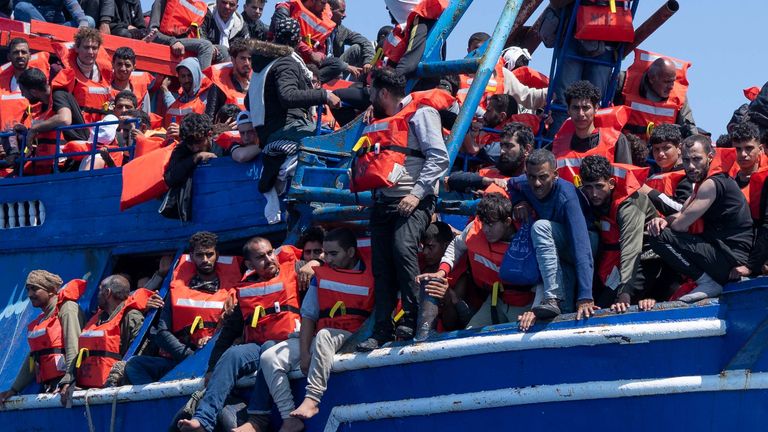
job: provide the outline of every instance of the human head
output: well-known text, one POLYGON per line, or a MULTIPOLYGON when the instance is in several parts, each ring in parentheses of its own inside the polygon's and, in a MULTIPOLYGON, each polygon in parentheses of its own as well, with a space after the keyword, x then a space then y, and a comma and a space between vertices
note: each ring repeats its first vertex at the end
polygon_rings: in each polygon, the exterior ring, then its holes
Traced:
POLYGON ((625 133, 625 136, 629 144, 632 162, 634 166, 644 167, 648 166, 647 157, 648 159, 649 151, 648 145, 643 139, 636 135, 629 133, 625 133))
POLYGON ((481 199, 477 206, 477 217, 482 224, 482 230, 485 235, 488 242, 493 243, 503 240, 513 231, 512 206, 510 199, 499 193, 494 192, 486 195, 481 199))
POLYGON ((243 246, 243 255, 247 268, 252 271, 262 280, 268 280, 276 277, 279 273, 279 262, 270 241, 261 237, 253 237, 243 246))
POLYGON ((668 98, 674 86, 676 79, 676 64, 671 60, 664 57, 660 57, 653 62, 649 68, 647 74, 648 83, 653 91, 658 95, 664 99, 668 98))
POLYGON ((194 80, 192 72, 189 68, 182 66, 177 66, 176 70, 177 72, 177 76, 181 88, 184 93, 189 94, 194 92, 194 80))
POLYGON ((202 275, 212 275, 215 271, 215 264, 218 258, 217 242, 218 238, 216 234, 205 231, 201 231, 192 235, 189 240, 189 253, 198 273, 202 275))
POLYGON ((677 125, 669 124, 661 124, 653 128, 649 139, 649 143, 651 147, 652 156, 662 172, 667 172, 671 170, 680 163, 680 145, 682 138, 680 129, 677 125))
POLYGON ((292 48, 297 47, 300 40, 301 35, 299 23, 295 19, 289 18, 285 18, 276 23, 273 35, 274 43, 288 46, 292 48))
POLYGON ((305 7, 317 17, 322 17, 325 7, 329 0, 301 0, 305 7))
POLYGON ((312 63, 306 65, 308 70, 312 73, 312 80, 311 78, 312 87, 316 89, 320 89, 321 87, 320 76, 320 70, 318 66, 312 63))
POLYGON ((128 298, 130 294, 130 282, 124 275, 111 275, 104 279, 99 286, 99 290, 97 299, 99 308, 105 311, 113 311, 115 307, 128 298))
POLYGON ((25 285, 28 298, 33 307, 44 309, 52 300, 62 285, 63 281, 58 275, 49 272, 45 270, 33 270, 28 274, 25 285))
POLYGON ((488 40, 492 37, 484 32, 477 32, 472 34, 468 40, 467 49, 467 53, 474 51, 484 44, 488 40))
POLYGON ((119 81, 126 81, 130 79, 131 73, 135 70, 136 56, 134 51, 128 47, 120 47, 115 52, 112 59, 114 78, 119 81))
POLYGON ((681 149, 682 163, 688 180, 695 184, 704 180, 707 176, 711 162, 715 155, 714 149, 709 138, 702 135, 693 135, 684 139, 681 143, 681 149))
POLYGON ((296 244, 296 246, 302 250, 302 259, 306 261, 313 260, 321 260, 324 256, 323 245, 326 233, 324 228, 318 225, 307 228, 301 235, 296 244))
POLYGON ((518 107, 516 100, 508 94, 493 94, 488 99, 485 113, 483 115, 483 122, 485 126, 493 128, 506 121, 508 117, 517 113, 518 107))
POLYGON ((373 109, 374 116, 377 118, 384 118, 393 115, 396 111, 398 105, 405 96, 405 91, 406 81, 404 77, 398 74, 391 68, 382 68, 380 69, 374 69, 372 75, 372 81, 370 91, 370 99, 373 109))
POLYGON ((151 126, 151 121, 149 116, 144 110, 135 109, 125 113, 129 116, 140 120, 140 123, 138 124, 139 130, 143 133, 147 131, 151 126))
POLYGON ((447 91, 453 96, 456 96, 460 88, 460 77, 455 74, 447 74, 440 77, 439 83, 437 88, 447 91))
POLYGON ((230 42, 229 50, 229 54, 232 60, 234 73, 241 78, 249 78, 252 71, 252 65, 250 45, 245 39, 236 39, 230 42))
POLYGON ((424 263, 427 267, 434 267, 439 265, 447 247, 454 238, 453 232, 448 224, 437 220, 428 226, 421 237, 421 253, 424 263))
POLYGON ((341 24, 344 18, 346 18, 346 0, 328 0, 328 3, 331 9, 332 15, 332 20, 337 25, 341 24))
POLYGON ((354 232, 348 228, 340 227, 332 230, 327 233, 323 242, 324 256, 325 263, 332 268, 348 270, 352 269, 355 265, 357 261, 357 239, 354 232))
POLYGON ((250 119, 250 113, 247 111, 243 111, 238 114, 236 121, 237 126, 241 141, 244 146, 248 146, 253 145, 258 143, 258 136, 251 120, 250 119))
POLYGON ((717 138, 716 143, 716 147, 719 148, 731 148, 732 144, 730 134, 726 133, 727 134, 722 134, 717 138))
POLYGON ((237 105, 233 104, 223 104, 216 114, 214 123, 223 123, 235 120, 241 111, 237 105))
POLYGON ((580 174, 582 183, 581 190, 594 207, 600 207, 610 202, 611 195, 615 187, 615 179, 613 178, 612 167, 608 159, 600 155, 591 155, 581 159, 581 167, 580 174))
POLYGON ((13 38, 8 45, 8 57, 15 71, 21 72, 27 69, 31 55, 29 45, 27 40, 23 38, 13 38))
POLYGON ((750 174, 758 168, 761 155, 763 151, 763 147, 760 141, 760 130, 753 122, 743 122, 736 125, 729 134, 731 139, 732 145, 736 150, 737 162, 741 172, 750 174))
POLYGON ((508 176, 519 175, 524 168, 525 161, 533 146, 534 138, 532 130, 527 126, 518 122, 514 122, 506 124, 500 136, 500 155, 496 163, 496 167, 503 175, 508 176))
POLYGON ((576 81, 565 90, 564 96, 566 101, 568 113, 574 125, 577 132, 590 132, 594 126, 594 117, 600 102, 600 90, 588 81, 576 81))
POLYGON ((196 95, 199 91, 203 78, 202 70, 198 58, 194 57, 189 57, 184 59, 176 65, 176 71, 180 86, 184 95, 196 95))
POLYGON ((227 22, 235 13, 238 6, 238 0, 216 0, 216 10, 222 21, 227 22))
POLYGON ((32 104, 40 102, 47 102, 50 96, 50 87, 47 78, 43 72, 36 68, 29 68, 22 73, 17 80, 22 94, 32 104))
POLYGON ((77 59, 86 66, 91 66, 95 63, 98 51, 102 43, 101 33, 96 28, 80 27, 74 36, 75 48, 77 52, 77 59))
POLYGON ((382 45, 384 41, 394 29, 394 27, 390 25, 385 25, 387 26, 382 26, 377 33, 376 44, 378 46, 382 46, 382 45))
POLYGON ((253 21, 260 20, 264 10, 266 0, 246 0, 244 6, 244 13, 249 19, 253 21))
POLYGON ((181 122, 179 133, 181 142, 185 143, 189 149, 196 153, 210 150, 212 135, 212 123, 209 117, 204 114, 191 113, 186 115, 181 122))
POLYGON ((529 185, 534 195, 538 199, 543 199, 549 195, 558 177, 556 161, 554 155, 551 151, 544 149, 536 149, 526 158, 526 174, 529 185))
POLYGON ((527 49, 515 46, 511 46, 502 51, 502 57, 505 67, 509 70, 513 70, 528 65, 531 59, 531 54, 527 49))
POLYGON ((122 90, 115 96, 114 101, 114 114, 119 117, 124 115, 128 112, 137 108, 138 104, 137 98, 131 90, 122 90))

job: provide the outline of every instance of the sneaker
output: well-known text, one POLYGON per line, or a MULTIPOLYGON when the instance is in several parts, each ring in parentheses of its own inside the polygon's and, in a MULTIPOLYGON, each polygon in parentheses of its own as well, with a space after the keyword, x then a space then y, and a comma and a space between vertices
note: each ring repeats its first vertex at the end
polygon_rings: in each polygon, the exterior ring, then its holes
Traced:
POLYGON ((408 340, 413 339, 415 332, 413 326, 403 325, 398 325, 395 330, 395 337, 399 340, 408 340))
POLYGON ((546 299, 540 304, 532 308, 532 311, 537 319, 550 319, 560 315, 561 311, 559 307, 559 300, 555 298, 549 298, 551 299, 546 299))
POLYGON ((356 351, 361 352, 370 352, 374 350, 379 348, 381 344, 376 338, 371 337, 364 341, 357 344, 356 347, 356 351))

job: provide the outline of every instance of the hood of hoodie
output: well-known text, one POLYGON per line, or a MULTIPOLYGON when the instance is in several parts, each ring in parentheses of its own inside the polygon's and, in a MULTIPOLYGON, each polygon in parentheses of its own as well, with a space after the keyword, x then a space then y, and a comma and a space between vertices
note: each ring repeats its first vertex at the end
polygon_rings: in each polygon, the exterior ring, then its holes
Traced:
POLYGON ((263 41, 251 40, 252 46, 252 68, 254 72, 261 72, 268 64, 277 59, 283 57, 289 57, 293 54, 293 49, 285 45, 281 45, 263 41))
POLYGON ((390 12, 397 22, 401 25, 405 24, 409 15, 414 8, 420 3, 420 0, 385 0, 386 7, 388 8, 390 12))
POLYGON ((202 76, 202 72, 200 64, 198 59, 194 57, 188 57, 179 62, 176 68, 178 72, 178 67, 184 67, 188 69, 191 73, 193 78, 193 90, 192 95, 196 95, 199 91, 201 86, 202 76))

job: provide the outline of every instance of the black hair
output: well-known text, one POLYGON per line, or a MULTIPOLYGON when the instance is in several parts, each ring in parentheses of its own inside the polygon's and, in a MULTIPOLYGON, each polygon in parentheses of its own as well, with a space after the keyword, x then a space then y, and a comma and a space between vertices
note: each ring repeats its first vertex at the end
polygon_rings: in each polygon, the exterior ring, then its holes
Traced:
POLYGON ((385 38, 393 31, 394 27, 390 25, 385 25, 378 30, 377 35, 376 42, 377 40, 377 45, 381 45, 381 42, 382 44, 384 38, 385 38))
POLYGON ((179 134, 180 136, 180 140, 185 142, 189 140, 199 141, 207 137, 213 129, 211 119, 205 114, 190 113, 185 116, 181 122, 179 134))
POLYGON ((438 87, 451 93, 452 96, 456 96, 460 88, 460 79, 458 75, 454 74, 448 74, 450 75, 445 75, 440 78, 440 82, 438 87))
POLYGON ((119 60, 117 59, 124 60, 130 60, 135 66, 136 60, 136 55, 133 49, 129 47, 121 47, 114 51, 112 61, 119 60))
POLYGON ((704 135, 700 135, 692 135, 684 139, 681 143, 681 149, 689 149, 693 147, 697 143, 702 145, 706 154, 714 153, 714 149, 710 138, 704 135))
POLYGON ((649 153, 649 146, 645 141, 638 136, 630 133, 624 133, 630 147, 631 156, 633 165, 641 167, 647 166, 647 160, 649 153))
POLYGON ((649 138, 649 145, 659 144, 665 142, 670 142, 678 147, 682 140, 682 134, 679 126, 675 124, 659 124, 653 128, 649 138))
POLYGON ((430 224, 426 229, 421 237, 421 242, 424 243, 430 240, 436 241, 440 243, 447 243, 453 240, 455 236, 451 228, 447 223, 441 221, 437 221, 430 224))
POLYGON ((237 116, 241 111, 241 110, 237 105, 233 104, 226 104, 221 106, 216 114, 216 123, 225 122, 229 119, 235 120, 237 116))
POLYGON ((716 141, 716 147, 719 148, 732 148, 733 146, 730 134, 726 133, 727 134, 721 134, 716 141))
POLYGON ((319 67, 316 64, 312 63, 308 63, 310 64, 306 64, 307 69, 319 80, 320 78, 320 71, 319 67))
POLYGON ((135 118, 140 119, 140 125, 143 125, 147 127, 147 129, 151 128, 151 120, 149 114, 142 110, 138 109, 135 109, 128 112, 127 114, 131 117, 135 118))
POLYGON ((760 131, 756 124, 749 122, 743 122, 737 124, 733 126, 729 133, 730 139, 732 144, 746 142, 752 140, 760 141, 761 136, 760 131))
POLYGON ((121 91, 114 97, 114 101, 116 104, 118 100, 122 99, 126 99, 130 100, 133 104, 134 107, 138 107, 138 102, 137 98, 133 92, 130 90, 126 89, 121 91))
POLYGON ((232 60, 234 61, 238 54, 244 51, 251 52, 251 46, 248 40, 240 38, 241 39, 236 39, 230 42, 228 52, 232 60))
POLYGON ((472 34, 468 40, 467 47, 468 50, 473 45, 478 42, 483 43, 492 37, 488 34, 484 32, 477 32, 473 34, 472 34))
POLYGON ((534 142, 534 135, 530 127, 520 122, 513 122, 505 125, 500 135, 500 139, 511 139, 515 138, 521 147, 532 146, 534 142))
POLYGON ((326 232, 322 226, 317 225, 308 228, 303 232, 296 243, 296 247, 302 250, 307 242, 317 242, 322 244, 325 238, 326 232))
POLYGON ((484 195, 477 206, 477 218, 484 224, 489 224, 505 220, 512 217, 512 205, 510 199, 500 193, 495 192, 484 195))
POLYGON ((244 5, 249 5, 247 4, 255 3, 257 1, 262 1, 266 6, 267 0, 245 0, 244 3, 244 5))
POLYGON ((199 247, 204 248, 216 248, 217 246, 218 239, 217 235, 211 232, 204 231, 200 231, 192 235, 189 240, 189 252, 192 253, 199 247))
POLYGON ((328 2, 327 2, 332 9, 338 9, 340 6, 340 0, 328 0, 328 2))
POLYGON ((613 172, 611 164, 609 160, 603 156, 599 155, 591 155, 583 158, 581 161, 580 175, 583 182, 592 182, 602 180, 607 180, 611 178, 613 172))
POLYGON ((48 80, 45 75, 42 71, 36 68, 29 68, 20 74, 18 80, 18 84, 23 87, 29 90, 34 90, 45 91, 48 84, 48 80))
POLYGON ((406 79, 401 75, 396 73, 394 69, 384 67, 386 68, 374 69, 372 73, 372 82, 371 87, 374 87, 378 89, 387 89, 393 96, 401 98, 405 96, 406 79))
POLYGON ((488 106, 492 106, 495 111, 500 112, 504 112, 508 115, 512 115, 517 114, 518 110, 518 105, 516 100, 512 96, 505 94, 493 94, 488 98, 487 103, 488 106))
POLYGON ((585 99, 590 101, 595 106, 599 105, 601 96, 598 88, 590 82, 582 80, 583 81, 576 81, 567 87, 564 93, 565 100, 567 105, 570 105, 572 100, 581 100, 585 99))
POLYGON ((27 39, 19 37, 17 37, 10 40, 7 46, 8 52, 12 51, 15 46, 19 44, 25 44, 29 45, 29 43, 27 39))
POLYGON ((351 229, 344 227, 340 227, 332 230, 325 234, 324 242, 337 242, 342 249, 346 250, 353 247, 357 250, 357 238, 355 234, 351 229))
POLYGON ((530 155, 526 159, 526 166, 537 166, 548 162, 550 169, 557 169, 556 159, 553 153, 546 149, 537 149, 532 151, 530 155))

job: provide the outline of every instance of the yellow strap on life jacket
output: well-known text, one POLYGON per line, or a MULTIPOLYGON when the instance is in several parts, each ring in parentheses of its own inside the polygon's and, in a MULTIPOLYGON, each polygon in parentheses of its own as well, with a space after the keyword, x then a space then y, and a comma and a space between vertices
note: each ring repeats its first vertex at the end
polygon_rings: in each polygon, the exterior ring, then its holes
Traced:
POLYGON ((405 313, 403 309, 401 309, 395 316, 393 319, 394 322, 398 322, 403 317, 405 313))
POLYGON ((498 300, 498 296, 499 292, 501 289, 501 283, 497 281, 498 282, 494 282, 493 287, 491 301, 491 305, 493 306, 497 306, 498 300))
POLYGON ((616 5, 616 1, 614 0, 609 0, 610 11, 615 14, 617 12, 616 5))
POLYGON ((356 152, 360 150, 361 148, 365 147, 369 147, 372 145, 370 139, 366 136, 362 136, 352 148, 352 152, 356 152))
POLYGON ((79 351, 76 361, 76 368, 80 368, 82 363, 83 359, 88 357, 89 355, 89 349, 87 348, 81 348, 79 351))
POLYGON ((255 308, 251 323, 251 327, 256 328, 260 317, 264 317, 266 315, 264 307, 260 305, 259 305, 255 308))
POLYGON ((575 185, 578 189, 579 188, 582 186, 582 181, 580 175, 576 174, 578 175, 574 175, 573 181, 574 187, 575 185))
POLYGON ((31 115, 32 111, 31 109, 31 105, 28 105, 26 109, 26 111, 27 115, 31 115))
POLYGON ((336 313, 340 310, 341 310, 341 316, 346 315, 346 307, 344 302, 340 300, 338 300, 331 309, 329 313, 329 318, 333 318, 336 313))
POLYGON ((191 27, 193 27, 193 29, 192 31, 196 34, 195 38, 201 38, 201 34, 199 26, 197 23, 191 23, 191 27))
POLYGON ((655 127, 655 123, 653 122, 649 122, 646 129, 646 133, 649 138, 655 127))
POLYGON ((198 329, 203 329, 204 325, 202 316, 197 315, 194 319, 192 324, 190 328, 190 334, 194 334, 194 332, 198 329))
POLYGON ((30 372, 34 372, 35 365, 35 361, 34 356, 30 355, 29 358, 29 370, 30 372))
POLYGON ((377 48, 376 52, 373 58, 370 63, 373 67, 374 66, 382 59, 384 54, 383 50, 384 49, 380 47, 378 48, 377 48))

